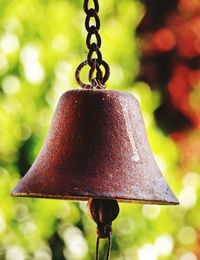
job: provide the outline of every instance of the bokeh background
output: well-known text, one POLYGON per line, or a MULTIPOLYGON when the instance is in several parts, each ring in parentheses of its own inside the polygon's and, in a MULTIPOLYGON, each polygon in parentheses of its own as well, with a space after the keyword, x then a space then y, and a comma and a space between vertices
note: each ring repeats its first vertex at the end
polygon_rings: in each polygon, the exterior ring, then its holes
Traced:
MULTIPOLYGON (((102 25, 101 32, 103 41, 102 50, 104 58, 111 66, 111 77, 107 88, 131 92, 140 101, 150 142, 156 159, 165 177, 180 201, 180 206, 174 207, 121 204, 121 212, 114 224, 112 260, 154 260, 158 259, 169 260, 200 260, 200 84, 200 0, 122 0, 100 0, 102 25)), ((58 99, 64 91, 77 87, 74 78, 74 72, 78 64, 85 59, 87 50, 85 44, 84 14, 81 0, 0 0, 0 7, 0 259, 13 260, 33 259, 38 260, 77 260, 94 259, 96 233, 96 227, 87 215, 85 203, 35 199, 21 199, 11 198, 9 194, 19 180, 28 170, 40 149, 48 129, 58 99)), ((106 245, 102 240, 101 247, 101 255, 103 256, 106 245)))

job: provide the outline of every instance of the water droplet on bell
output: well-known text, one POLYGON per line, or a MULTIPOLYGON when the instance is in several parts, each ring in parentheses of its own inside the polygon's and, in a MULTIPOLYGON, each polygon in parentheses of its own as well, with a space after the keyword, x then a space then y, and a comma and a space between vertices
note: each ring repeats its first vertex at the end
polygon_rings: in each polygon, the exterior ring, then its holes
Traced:
POLYGON ((140 160, 139 153, 138 155, 137 151, 134 151, 132 156, 132 160, 136 162, 139 162, 140 160))

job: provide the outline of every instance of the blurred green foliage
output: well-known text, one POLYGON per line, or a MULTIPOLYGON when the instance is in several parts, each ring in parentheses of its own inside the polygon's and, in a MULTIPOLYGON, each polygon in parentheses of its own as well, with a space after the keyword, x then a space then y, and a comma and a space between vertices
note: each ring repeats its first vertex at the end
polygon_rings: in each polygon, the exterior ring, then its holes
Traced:
MULTIPOLYGON (((13 199, 8 195, 21 177, 25 174, 39 151, 48 129, 55 106, 61 94, 65 91, 77 87, 74 78, 74 72, 76 67, 86 56, 84 20, 84 13, 82 9, 82 1, 66 0, 0 0, 0 7, 0 180, 0 259, 16 260, 27 259, 44 260, 53 259, 57 260, 68 259, 94 259, 96 228, 94 223, 88 218, 85 203, 34 199, 13 199)), ((200 176, 194 172, 187 172, 183 178, 178 164, 180 154, 172 140, 163 134, 156 124, 153 115, 160 102, 159 92, 151 90, 148 85, 142 82, 133 83, 139 71, 139 60, 138 41, 135 36, 135 30, 143 15, 144 9, 138 1, 126 0, 122 1, 112 0, 102 0, 100 13, 102 22, 101 34, 103 41, 102 50, 104 59, 111 65, 111 77, 108 85, 108 89, 117 89, 135 94, 141 104, 151 145, 158 163, 164 175, 172 188, 179 197, 182 206, 176 207, 168 207, 122 204, 120 216, 114 223, 113 246, 111 259, 134 259, 143 260, 166 259, 196 260, 194 253, 198 246, 198 233, 200 214, 199 208, 200 188, 200 176)), ((101 242, 101 254, 103 255, 106 244, 101 242)))

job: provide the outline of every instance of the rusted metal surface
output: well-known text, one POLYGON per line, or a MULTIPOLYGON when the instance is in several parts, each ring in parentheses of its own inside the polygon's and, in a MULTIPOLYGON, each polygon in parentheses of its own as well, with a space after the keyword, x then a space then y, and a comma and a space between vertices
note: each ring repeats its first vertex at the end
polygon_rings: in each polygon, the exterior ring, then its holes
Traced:
POLYGON ((96 90, 74 90, 64 93, 60 100, 55 113, 48 135, 40 153, 31 168, 12 193, 13 196, 37 197, 45 198, 87 200, 90 198, 113 199, 121 201, 126 201, 139 203, 158 204, 179 204, 159 170, 151 151, 147 138, 143 120, 139 105, 136 99, 131 94, 116 91, 96 90))

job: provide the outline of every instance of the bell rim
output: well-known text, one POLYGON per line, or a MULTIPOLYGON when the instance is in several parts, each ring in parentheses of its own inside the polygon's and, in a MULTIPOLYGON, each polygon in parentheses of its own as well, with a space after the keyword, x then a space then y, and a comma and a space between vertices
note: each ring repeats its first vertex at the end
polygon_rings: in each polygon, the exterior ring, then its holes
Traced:
POLYGON ((174 200, 169 201, 163 200, 154 200, 130 198, 128 198, 117 196, 111 197, 113 196, 108 197, 108 196, 89 195, 68 195, 70 194, 60 195, 45 194, 37 193, 26 193, 16 192, 12 192, 10 195, 13 197, 32 198, 45 199, 60 200, 79 201, 87 201, 91 198, 98 199, 103 199, 108 200, 112 199, 113 200, 117 200, 118 202, 127 203, 137 204, 150 205, 168 205, 175 206, 180 204, 177 198, 175 197, 174 196, 174 200))

